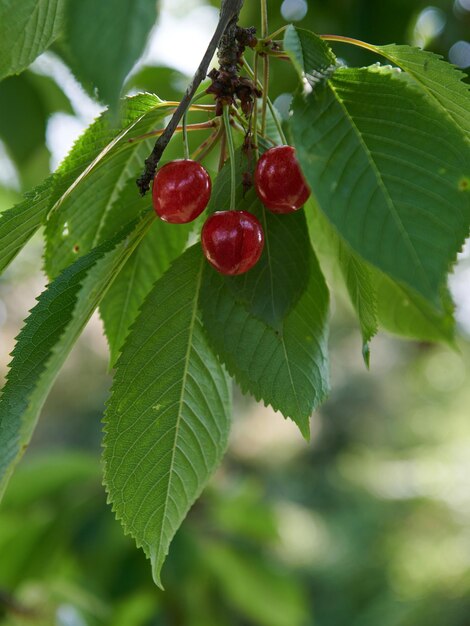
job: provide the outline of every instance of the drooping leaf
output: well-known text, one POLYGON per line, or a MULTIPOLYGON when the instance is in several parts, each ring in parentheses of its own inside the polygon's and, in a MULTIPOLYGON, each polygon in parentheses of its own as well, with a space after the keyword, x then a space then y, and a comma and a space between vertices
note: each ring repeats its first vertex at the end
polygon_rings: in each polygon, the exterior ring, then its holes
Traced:
MULTIPOLYGON (((253 188, 246 192, 243 188, 243 173, 247 172, 251 173, 253 169, 253 159, 249 160, 240 149, 236 154, 236 204, 237 210, 249 211, 258 218, 263 228, 265 239, 265 246, 260 260, 252 270, 242 276, 227 278, 227 286, 232 290, 237 301, 244 304, 249 312, 274 328, 279 328, 284 318, 300 297, 307 285, 310 266, 308 262, 310 246, 304 212, 300 211, 287 215, 276 215, 265 209, 259 200, 253 188)), ((214 186, 209 212, 230 209, 230 193, 231 177, 230 168, 227 164, 219 174, 214 186)))
POLYGON ((23 0, 19 2, 15 0, 0 0, 0 23, 2 27, 2 35, 0 39, 0 80, 9 75, 19 73, 31 64, 37 56, 47 49, 62 32, 63 20, 64 0, 23 0))
POLYGON ((369 267, 358 257, 338 234, 312 200, 310 199, 305 209, 310 236, 314 249, 318 252, 318 246, 338 267, 353 306, 355 310, 360 324, 363 342, 363 355, 367 368, 370 363, 370 342, 378 331, 377 308, 377 299, 369 267))
POLYGON ((325 398, 329 390, 327 349, 329 294, 316 258, 311 251, 305 259, 305 264, 309 269, 309 282, 303 294, 284 319, 282 325, 276 329, 254 315, 239 301, 227 282, 229 280, 208 266, 204 274, 201 302, 204 326, 214 349, 245 392, 249 392, 258 400, 262 400, 296 423, 305 437, 309 437, 309 423, 312 412, 325 398))
POLYGON ((465 74, 445 61, 439 56, 431 52, 403 45, 376 46, 377 52, 407 72, 422 89, 427 96, 438 106, 442 116, 452 121, 459 130, 466 134, 470 141, 470 86, 463 81, 465 74))
POLYGON ((67 58, 79 79, 97 89, 99 98, 105 102, 113 105, 117 102, 126 77, 144 50, 148 36, 155 23, 157 15, 157 0, 113 0, 112 5, 106 2, 96 2, 96 0, 69 0, 66 12, 66 52, 67 58))
MULTIPOLYGON (((76 257, 87 253, 104 240, 103 232, 113 205, 119 198, 127 182, 136 177, 142 168, 142 163, 149 150, 147 141, 128 142, 133 138, 155 129, 168 113, 168 105, 148 93, 124 100, 119 127, 115 127, 112 114, 108 112, 99 118, 78 143, 67 159, 67 179, 73 178, 70 186, 63 190, 62 180, 60 192, 55 194, 58 198, 47 224, 46 233, 46 269, 49 276, 53 277, 72 262, 76 257)), ((119 223, 133 219, 123 206, 123 217, 119 223)), ((109 221, 106 236, 110 236, 109 221)))
POLYGON ((443 311, 437 311, 432 307, 420 295, 392 280, 381 272, 371 268, 371 280, 377 295, 377 312, 380 325, 385 329, 395 334, 416 340, 446 343, 453 347, 455 339, 454 305, 447 289, 442 289, 442 300, 444 307, 443 311))
MULTIPOLYGON (((111 353, 110 364, 115 363, 130 327, 137 316, 139 310, 154 284, 164 273, 176 257, 184 250, 192 225, 175 225, 156 219, 150 230, 117 276, 100 305, 100 312, 111 353)), ((135 180, 131 180, 119 200, 110 213, 110 219, 115 229, 115 224, 123 215, 134 214, 139 215, 150 202, 149 198, 141 198, 136 192, 135 180)))
MULTIPOLYGON (((309 95, 296 97, 291 120, 291 129, 299 160, 321 209, 352 248, 364 258, 394 279, 417 291, 435 307, 440 308, 440 288, 468 233, 470 218, 470 190, 467 185, 470 169, 470 151, 465 137, 449 122, 423 93, 397 71, 390 68, 371 67, 359 69, 338 68, 330 77, 314 87, 309 95)), ((312 46, 317 46, 317 38, 312 34, 312 46)), ((304 40, 304 59, 307 64, 306 45, 304 40)))
POLYGON ((148 215, 137 222, 130 225, 115 239, 94 250, 88 255, 78 260, 61 274, 40 296, 17 339, 5 386, 0 397, 0 448, 2 452, 0 459, 0 495, 4 490, 9 478, 28 444, 35 427, 40 411, 58 372, 75 342, 115 276, 151 224, 152 215, 148 215))
POLYGON ((127 339, 116 367, 115 379, 106 414, 104 462, 105 466, 105 483, 116 515, 151 560, 154 579, 161 586, 160 572, 174 534, 217 466, 225 450, 230 422, 230 402, 229 379, 207 343, 198 312, 203 268, 205 263, 199 246, 194 246, 178 259, 156 284, 147 298, 127 339))
POLYGON ((329 261, 337 265, 347 288, 352 304, 356 311, 363 335, 363 354, 367 365, 369 365, 370 354, 369 341, 377 334, 379 325, 391 333, 417 340, 445 342, 453 346, 454 340, 455 324, 453 314, 453 303, 447 289, 442 289, 443 312, 437 311, 418 294, 388 277, 377 269, 368 264, 352 251, 311 200, 306 208, 307 220, 313 245, 316 250, 329 257, 329 261))

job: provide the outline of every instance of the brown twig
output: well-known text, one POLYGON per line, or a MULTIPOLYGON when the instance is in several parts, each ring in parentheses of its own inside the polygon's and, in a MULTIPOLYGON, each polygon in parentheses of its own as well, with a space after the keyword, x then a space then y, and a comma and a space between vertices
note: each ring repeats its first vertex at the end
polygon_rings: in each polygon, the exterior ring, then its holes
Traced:
POLYGON ((145 162, 145 168, 141 176, 136 182, 142 196, 149 190, 151 182, 155 174, 159 162, 165 150, 185 112, 188 108, 200 84, 206 76, 209 65, 213 57, 221 39, 227 29, 237 23, 244 0, 222 0, 219 23, 203 58, 181 102, 177 108, 164 132, 156 142, 152 152, 145 162))

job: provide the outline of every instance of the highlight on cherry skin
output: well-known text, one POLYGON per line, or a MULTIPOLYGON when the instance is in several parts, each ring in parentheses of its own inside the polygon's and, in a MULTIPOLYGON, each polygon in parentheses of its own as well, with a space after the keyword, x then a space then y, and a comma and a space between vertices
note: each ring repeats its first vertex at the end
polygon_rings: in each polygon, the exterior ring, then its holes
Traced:
POLYGON ((264 245, 264 234, 261 224, 255 216, 248 212, 232 210, 228 211, 216 212, 207 219, 202 229, 201 240, 203 251, 210 264, 218 271, 223 274, 232 276, 242 274, 250 270, 259 261, 264 245))
POLYGON ((269 149, 259 159, 255 173, 255 188, 260 199, 264 206, 274 213, 281 214, 291 213, 303 207, 310 196, 311 192, 301 170, 300 166, 295 155, 295 149, 287 144, 269 149))
POLYGON ((210 200, 212 185, 210 176, 204 167, 198 162, 188 159, 180 159, 168 163, 159 169, 154 177, 152 193, 153 205, 158 216, 164 221, 175 224, 181 224, 193 221, 204 211, 210 200))

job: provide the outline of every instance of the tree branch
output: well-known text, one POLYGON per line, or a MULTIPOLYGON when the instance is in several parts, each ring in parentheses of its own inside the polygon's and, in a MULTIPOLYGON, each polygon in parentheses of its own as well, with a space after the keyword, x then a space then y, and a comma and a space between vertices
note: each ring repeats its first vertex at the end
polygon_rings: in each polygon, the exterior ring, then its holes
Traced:
POLYGON ((141 176, 136 182, 142 196, 149 190, 151 181, 153 180, 158 164, 165 150, 185 112, 188 108, 200 84, 206 77, 209 65, 227 28, 237 22, 244 0, 222 0, 219 22, 205 54, 181 102, 177 108, 164 132, 157 141, 150 155, 145 162, 145 168, 141 176))

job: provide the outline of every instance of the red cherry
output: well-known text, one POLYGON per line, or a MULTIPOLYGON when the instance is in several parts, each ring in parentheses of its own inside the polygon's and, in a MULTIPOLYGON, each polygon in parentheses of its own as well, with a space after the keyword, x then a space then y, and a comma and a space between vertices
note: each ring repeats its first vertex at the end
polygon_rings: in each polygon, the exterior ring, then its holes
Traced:
POLYGON ((255 174, 255 188, 260 199, 267 208, 274 213, 291 213, 301 208, 307 201, 311 193, 303 175, 295 155, 295 149, 286 145, 272 148, 265 152, 258 161, 255 174))
POLYGON ((255 216, 245 211, 226 211, 215 213, 208 218, 202 229, 201 238, 204 254, 211 265, 222 274, 231 275, 237 275, 247 272, 259 261, 264 245, 264 234, 261 224, 255 216))
POLYGON ((188 159, 184 160, 176 160, 168 163, 158 170, 154 178, 152 194, 154 209, 161 219, 170 223, 179 224, 191 222, 201 214, 209 203, 211 192, 211 180, 209 174, 202 165, 194 161, 188 159))

